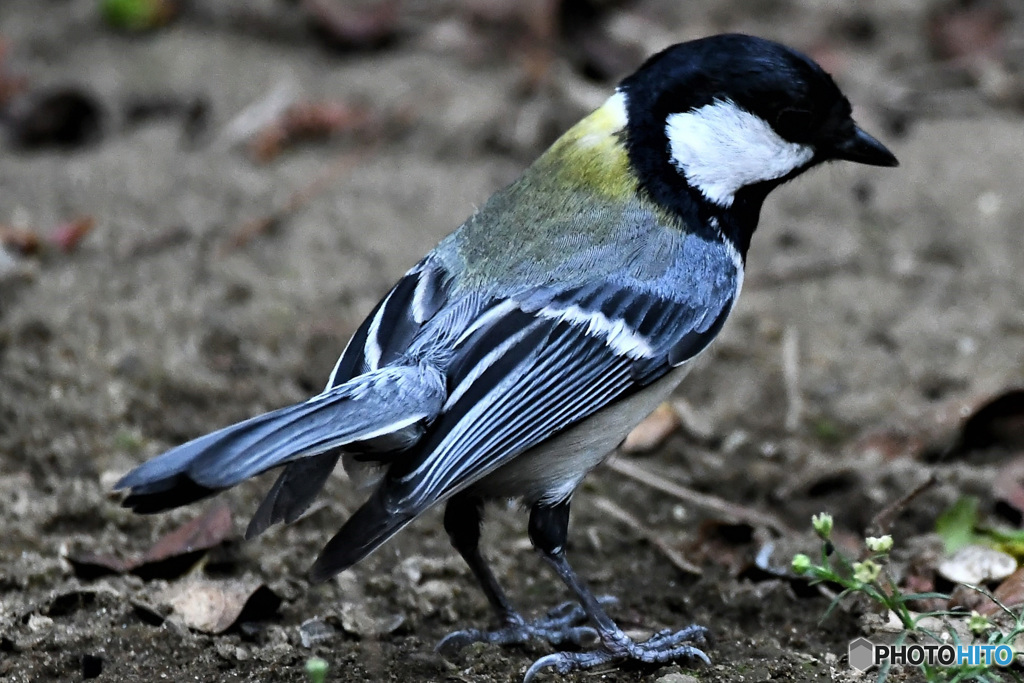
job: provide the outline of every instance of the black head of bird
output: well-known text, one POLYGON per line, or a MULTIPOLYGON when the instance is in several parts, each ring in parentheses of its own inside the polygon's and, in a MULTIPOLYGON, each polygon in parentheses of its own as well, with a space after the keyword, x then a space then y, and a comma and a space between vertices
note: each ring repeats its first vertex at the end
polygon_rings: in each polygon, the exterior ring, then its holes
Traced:
POLYGON ((623 81, 618 90, 625 96, 629 122, 626 139, 630 157, 643 186, 656 202, 679 212, 697 225, 724 214, 739 248, 745 254, 764 199, 773 188, 823 162, 841 160, 880 166, 897 166, 897 160, 883 145, 859 128, 851 117, 851 106, 830 75, 805 55, 774 42, 743 35, 720 35, 676 45, 650 58, 639 70, 623 81))

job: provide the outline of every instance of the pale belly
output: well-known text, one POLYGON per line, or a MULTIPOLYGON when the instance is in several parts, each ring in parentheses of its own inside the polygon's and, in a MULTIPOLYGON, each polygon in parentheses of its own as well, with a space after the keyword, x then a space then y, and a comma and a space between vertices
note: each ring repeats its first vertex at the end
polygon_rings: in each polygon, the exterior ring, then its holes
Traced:
POLYGON ((542 444, 524 453, 475 484, 471 490, 484 498, 521 498, 527 506, 540 502, 551 504, 565 500, 571 495, 585 475, 612 453, 634 427, 667 398, 688 372, 690 362, 675 369, 643 391, 616 403, 542 444))

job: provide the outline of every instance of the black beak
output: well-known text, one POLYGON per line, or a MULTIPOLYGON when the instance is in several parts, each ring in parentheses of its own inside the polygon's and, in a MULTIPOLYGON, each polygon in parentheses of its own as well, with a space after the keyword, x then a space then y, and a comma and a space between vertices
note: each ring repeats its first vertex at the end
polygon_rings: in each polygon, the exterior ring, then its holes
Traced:
POLYGON ((833 148, 832 157, 836 159, 845 160, 868 165, 888 167, 898 166, 898 160, 884 145, 858 127, 854 126, 853 133, 838 143, 833 148))

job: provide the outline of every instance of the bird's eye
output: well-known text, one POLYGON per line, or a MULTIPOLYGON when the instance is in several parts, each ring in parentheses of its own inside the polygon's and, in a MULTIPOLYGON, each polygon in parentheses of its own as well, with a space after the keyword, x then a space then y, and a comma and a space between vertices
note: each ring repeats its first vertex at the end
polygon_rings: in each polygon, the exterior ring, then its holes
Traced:
POLYGON ((815 118, 812 112, 802 109, 786 108, 779 113, 774 123, 774 129, 784 138, 793 142, 806 142, 813 137, 815 126, 814 127, 815 118))

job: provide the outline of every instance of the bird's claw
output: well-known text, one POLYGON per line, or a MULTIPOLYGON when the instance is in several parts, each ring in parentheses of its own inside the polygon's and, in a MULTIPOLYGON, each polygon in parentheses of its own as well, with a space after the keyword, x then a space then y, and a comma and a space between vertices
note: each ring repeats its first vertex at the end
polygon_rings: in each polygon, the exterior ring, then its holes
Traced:
POLYGON ((698 659, 709 665, 711 660, 703 651, 690 643, 706 643, 707 629, 696 624, 678 631, 661 630, 645 642, 637 643, 621 632, 604 641, 604 649, 585 652, 561 652, 545 656, 534 662, 526 672, 523 683, 532 683, 536 674, 550 667, 560 674, 591 669, 601 665, 615 662, 632 661, 644 664, 664 664, 683 659, 698 659))
MULTIPOLYGON (((570 644, 578 646, 592 645, 600 639, 597 632, 594 628, 584 625, 589 616, 577 602, 566 602, 548 611, 545 617, 527 623, 517 614, 511 615, 504 626, 493 630, 467 629, 456 631, 448 634, 436 646, 435 651, 444 654, 451 654, 475 642, 503 645, 523 644, 533 640, 543 640, 553 645, 561 645, 570 644)), ((603 605, 616 603, 614 596, 601 596, 598 600, 603 605)))

